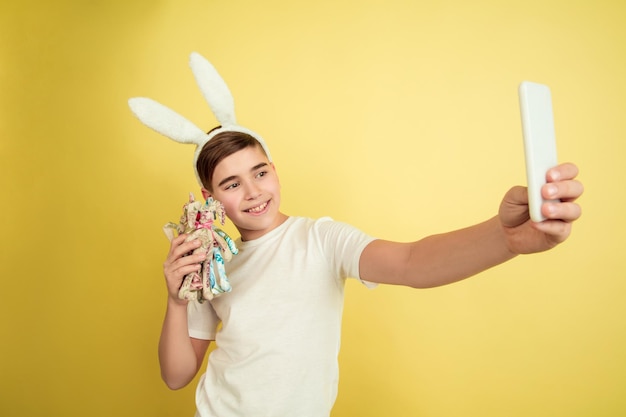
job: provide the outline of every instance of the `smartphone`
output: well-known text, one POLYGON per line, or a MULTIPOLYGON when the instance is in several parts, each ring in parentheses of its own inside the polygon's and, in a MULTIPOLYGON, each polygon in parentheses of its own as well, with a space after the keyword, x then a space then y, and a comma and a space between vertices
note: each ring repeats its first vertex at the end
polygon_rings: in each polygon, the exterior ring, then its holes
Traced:
POLYGON ((546 182, 546 175, 548 170, 557 165, 556 141, 554 123, 551 92, 548 86, 534 82, 524 81, 519 85, 519 95, 524 146, 530 217, 533 222, 540 222, 546 219, 541 213, 541 206, 546 200, 542 199, 541 188, 546 182))

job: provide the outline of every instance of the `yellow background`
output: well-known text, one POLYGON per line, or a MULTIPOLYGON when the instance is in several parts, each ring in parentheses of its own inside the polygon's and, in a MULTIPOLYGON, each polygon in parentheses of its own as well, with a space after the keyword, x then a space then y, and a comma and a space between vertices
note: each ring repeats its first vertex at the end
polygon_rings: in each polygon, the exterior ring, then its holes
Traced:
POLYGON ((188 54, 195 50, 209 58, 223 74, 235 97, 239 122, 261 133, 269 142, 283 185, 283 209, 288 215, 331 216, 385 239, 410 240, 476 223, 493 215, 507 187, 525 182, 516 85, 525 79, 549 84, 552 89, 560 160, 577 162, 585 185, 584 214, 567 243, 549 253, 521 257, 464 282, 431 291, 382 286, 372 292, 351 281, 347 289, 339 398, 332 416, 571 416, 616 416, 626 414, 626 269, 624 250, 626 180, 626 5, 618 0, 442 1, 371 0, 267 1, 4 1, 0 7, 0 176, 2 216, 0 330, 0 416, 193 416, 194 386, 171 393, 160 380, 155 351, 166 299, 161 267, 168 245, 160 226, 176 219, 189 191, 198 191, 191 169, 192 148, 174 143, 142 126, 130 113, 125 101, 132 96, 149 96, 166 104, 208 130, 216 124, 186 67, 188 54))

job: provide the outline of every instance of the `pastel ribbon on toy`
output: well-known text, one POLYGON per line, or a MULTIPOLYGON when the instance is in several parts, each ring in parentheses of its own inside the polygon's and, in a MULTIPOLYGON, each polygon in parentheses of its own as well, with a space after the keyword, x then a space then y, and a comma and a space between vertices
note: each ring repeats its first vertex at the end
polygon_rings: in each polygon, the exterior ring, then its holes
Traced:
POLYGON ((210 197, 203 204, 195 200, 194 195, 190 193, 189 202, 183 206, 183 213, 178 224, 169 222, 162 228, 170 241, 174 238, 174 231, 178 234, 185 233, 190 235, 184 240, 188 242, 199 238, 201 246, 188 254, 189 255, 203 251, 207 251, 207 256, 199 271, 186 275, 183 280, 178 295, 180 299, 195 300, 201 303, 206 299, 210 300, 232 290, 225 271, 225 263, 231 260, 233 255, 237 254, 238 250, 233 240, 222 230, 214 226, 214 222, 218 219, 222 226, 225 221, 225 213, 223 205, 218 201, 210 197))

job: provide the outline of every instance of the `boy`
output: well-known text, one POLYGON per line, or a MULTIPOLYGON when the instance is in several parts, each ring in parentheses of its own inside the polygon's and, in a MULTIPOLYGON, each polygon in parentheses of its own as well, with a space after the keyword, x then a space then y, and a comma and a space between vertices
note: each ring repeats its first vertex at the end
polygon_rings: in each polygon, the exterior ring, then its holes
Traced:
MULTIPOLYGON (((199 246, 199 241, 185 242, 185 234, 173 239, 164 267, 168 295, 167 308, 159 344, 159 354, 162 377, 170 389, 185 387, 198 372, 211 341, 217 342, 209 358, 206 372, 201 378, 196 392, 197 416, 284 416, 315 417, 328 416, 337 396, 339 340, 345 278, 355 277, 370 285, 374 283, 404 285, 417 288, 440 286, 463 279, 521 254, 548 250, 565 240, 570 234, 571 224, 582 213, 575 201, 583 192, 582 184, 574 179, 579 171, 574 164, 564 164, 549 170, 542 192, 545 198, 561 202, 543 204, 542 212, 548 219, 540 224, 529 220, 527 192, 524 187, 514 187, 506 193, 497 216, 475 226, 409 243, 399 243, 375 239, 348 225, 325 218, 317 220, 288 216, 280 211, 280 185, 278 176, 264 141, 253 133, 235 125, 233 113, 230 126, 219 128, 197 143, 195 169, 205 198, 210 196, 223 203, 227 215, 240 233, 239 252, 228 266, 228 275, 233 287, 232 292, 201 304, 178 299, 178 291, 185 275, 198 270, 206 254, 185 255, 199 246)), ((202 61, 192 65, 196 77, 207 69, 202 61)), ((214 105, 207 99, 221 122, 214 105)))

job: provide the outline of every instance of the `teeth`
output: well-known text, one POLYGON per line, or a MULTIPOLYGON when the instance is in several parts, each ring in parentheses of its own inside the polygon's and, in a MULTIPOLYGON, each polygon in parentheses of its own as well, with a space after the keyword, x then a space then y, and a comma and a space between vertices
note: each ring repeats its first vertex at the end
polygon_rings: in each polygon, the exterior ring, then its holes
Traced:
POLYGON ((246 210, 248 212, 256 213, 260 212, 266 208, 267 204, 267 202, 263 204, 257 207, 256 207, 246 210))

